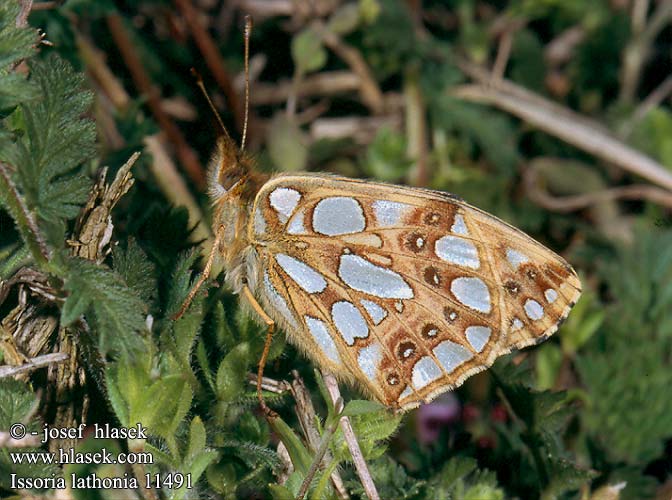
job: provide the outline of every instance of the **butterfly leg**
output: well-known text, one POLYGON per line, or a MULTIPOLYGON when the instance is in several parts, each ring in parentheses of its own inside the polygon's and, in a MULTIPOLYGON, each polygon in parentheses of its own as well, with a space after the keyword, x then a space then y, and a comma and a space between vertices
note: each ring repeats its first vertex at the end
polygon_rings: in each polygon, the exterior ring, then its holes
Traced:
POLYGON ((200 288, 205 282, 209 278, 214 260, 217 253, 224 234, 224 226, 219 226, 210 252, 203 272, 196 283, 192 288, 183 303, 178 313, 172 316, 172 320, 178 320, 186 311, 200 288))
POLYGON ((278 415, 268 407, 265 402, 262 393, 262 386, 263 372, 270 349, 275 331, 275 323, 273 319, 269 317, 255 298, 248 286, 246 284, 242 290, 244 295, 257 314, 259 315, 266 324, 268 328, 263 351, 259 362, 257 376, 257 395, 261 408, 268 418, 273 418, 278 415))

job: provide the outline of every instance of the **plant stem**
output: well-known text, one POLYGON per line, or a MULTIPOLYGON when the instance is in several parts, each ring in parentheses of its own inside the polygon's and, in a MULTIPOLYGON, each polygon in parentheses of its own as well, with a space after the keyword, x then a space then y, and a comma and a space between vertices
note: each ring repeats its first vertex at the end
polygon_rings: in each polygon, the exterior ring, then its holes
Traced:
POLYGON ((328 448, 331 440, 338 426, 340 418, 340 413, 336 415, 325 429, 320 444, 313 461, 306 475, 297 495, 297 500, 302 500, 306 494, 328 448))

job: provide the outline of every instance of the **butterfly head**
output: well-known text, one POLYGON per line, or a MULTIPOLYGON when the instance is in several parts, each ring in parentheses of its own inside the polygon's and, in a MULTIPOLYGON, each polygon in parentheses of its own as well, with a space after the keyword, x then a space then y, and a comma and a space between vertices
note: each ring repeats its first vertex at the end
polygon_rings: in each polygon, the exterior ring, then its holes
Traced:
POLYGON ((213 205, 213 228, 215 232, 221 227, 225 227, 225 237, 223 243, 230 244, 237 238, 243 237, 241 231, 246 221, 247 214, 257 192, 267 177, 254 171, 252 158, 238 148, 234 142, 227 134, 219 138, 208 171, 208 192, 213 205))

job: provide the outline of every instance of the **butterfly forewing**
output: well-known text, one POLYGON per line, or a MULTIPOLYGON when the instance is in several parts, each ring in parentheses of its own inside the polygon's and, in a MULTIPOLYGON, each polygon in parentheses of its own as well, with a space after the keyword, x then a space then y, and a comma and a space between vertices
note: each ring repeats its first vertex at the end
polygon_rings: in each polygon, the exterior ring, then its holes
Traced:
POLYGON ((347 379, 356 381, 378 400, 391 407, 410 408, 462 383, 467 377, 491 365, 495 358, 512 350, 541 341, 554 332, 578 298, 581 285, 574 271, 562 258, 514 228, 496 218, 444 193, 319 175, 285 175, 270 180, 258 192, 247 232, 260 260, 259 294, 269 313, 286 328, 290 339, 318 363, 347 379))

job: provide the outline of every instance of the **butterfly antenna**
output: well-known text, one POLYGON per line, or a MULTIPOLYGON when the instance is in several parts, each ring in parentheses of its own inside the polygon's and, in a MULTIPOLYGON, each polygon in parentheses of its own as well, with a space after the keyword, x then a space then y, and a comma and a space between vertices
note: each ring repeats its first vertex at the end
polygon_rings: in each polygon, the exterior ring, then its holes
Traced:
POLYGON ((191 72, 195 79, 196 79, 196 83, 203 95, 207 101, 211 110, 215 116, 222 132, 226 137, 230 139, 230 136, 222 120, 220 115, 214 105, 206 89, 201 76, 195 68, 191 68, 191 72))
POLYGON ((246 139, 248 126, 249 110, 250 81, 249 68, 249 54, 250 38, 253 24, 251 15, 245 15, 244 42, 244 67, 245 83, 244 124, 241 143, 241 151, 244 150, 246 139))

